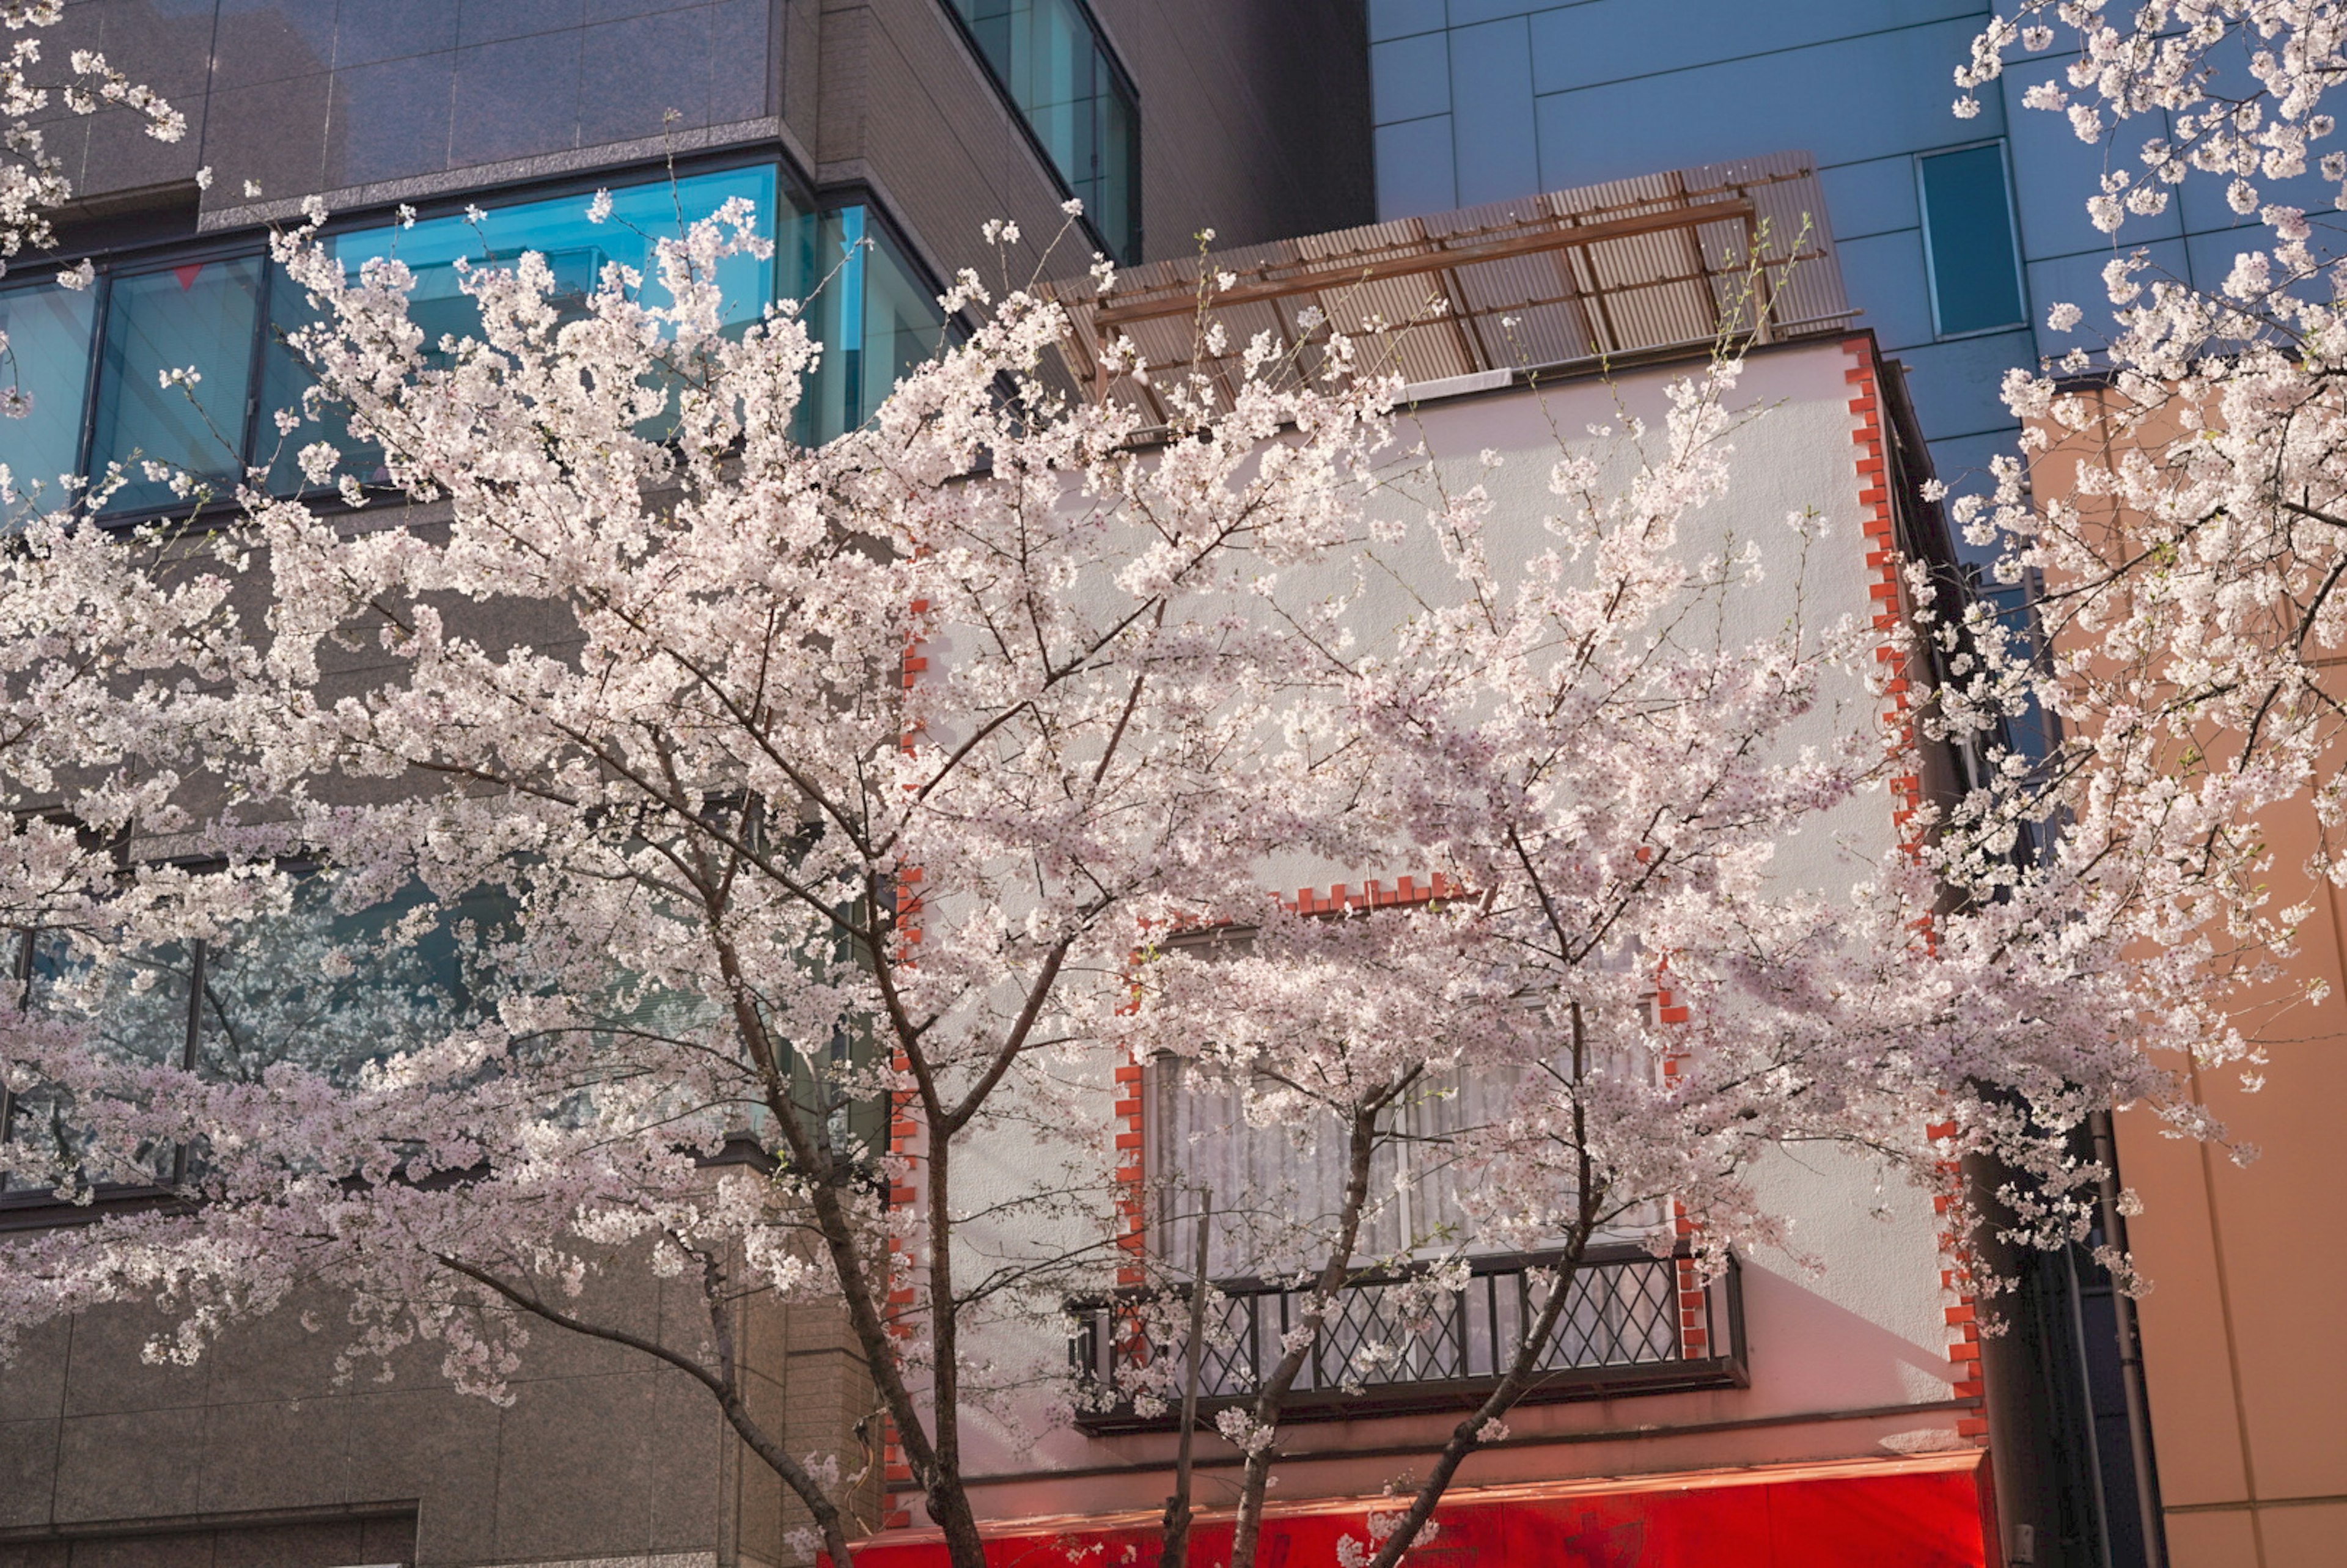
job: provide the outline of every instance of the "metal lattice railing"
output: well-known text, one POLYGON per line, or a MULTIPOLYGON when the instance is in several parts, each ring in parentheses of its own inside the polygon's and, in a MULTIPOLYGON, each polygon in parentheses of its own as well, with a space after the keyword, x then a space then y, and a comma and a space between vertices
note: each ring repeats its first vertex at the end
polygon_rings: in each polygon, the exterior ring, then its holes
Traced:
MULTIPOLYGON (((1547 1251, 1473 1258, 1464 1289, 1441 1289, 1411 1272, 1363 1274, 1340 1289, 1286 1405, 1286 1419, 1346 1419, 1465 1406, 1495 1387, 1536 1321, 1563 1254, 1547 1251)), ((1563 1285, 1568 1296, 1526 1403, 1742 1385, 1747 1380, 1740 1285, 1736 1265, 1706 1283, 1686 1255, 1657 1257, 1639 1248, 1591 1251, 1563 1285)), ((1182 1341, 1188 1318, 1187 1292, 1129 1290, 1071 1301, 1071 1359, 1090 1394, 1077 1424, 1096 1432, 1172 1430, 1188 1364, 1182 1341)), ((1302 1326, 1309 1293, 1280 1281, 1238 1279, 1215 1282, 1200 1359, 1199 1408, 1208 1415, 1251 1399, 1279 1358, 1286 1337, 1302 1326)))

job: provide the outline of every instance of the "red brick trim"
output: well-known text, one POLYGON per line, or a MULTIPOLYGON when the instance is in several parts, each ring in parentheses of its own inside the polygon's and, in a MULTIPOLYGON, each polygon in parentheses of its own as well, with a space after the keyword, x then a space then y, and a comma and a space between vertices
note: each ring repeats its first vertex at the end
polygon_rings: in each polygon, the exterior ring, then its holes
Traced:
MULTIPOLYGON (((1873 627, 1886 635, 1875 656, 1884 668, 1887 706, 1881 716, 1887 744, 1901 754, 1912 753, 1914 733, 1908 655, 1892 635, 1908 624, 1909 606, 1901 579, 1873 341, 1858 335, 1842 343, 1854 362, 1844 374, 1854 393, 1847 407, 1859 425, 1852 434, 1867 566, 1873 574, 1868 591, 1874 607, 1873 627)), ((1951 1188, 1933 1195, 1934 1214, 1950 1225, 1938 1235, 1944 1320, 1950 1335, 1948 1359, 1953 1396, 1971 1407, 1958 1420, 1959 1435, 1982 1447, 1987 1442, 1984 1389, 1980 1370, 1976 1305, 1966 1240, 1953 1226, 1955 1167, 1950 1163, 1940 1173, 1951 1188)), ((1921 774, 1911 767, 1891 778, 1892 817, 1903 847, 1912 856, 1922 849, 1915 821, 1922 796, 1921 774)), ((1953 1134, 1952 1122, 1927 1127, 1927 1136, 1936 1139, 1953 1134)))
MULTIPOLYGON (((900 1430, 893 1419, 886 1419, 882 1430, 883 1501, 880 1530, 909 1528, 913 1522, 907 1497, 913 1480, 903 1449, 900 1430)), ((915 963, 925 906, 924 873, 917 866, 899 869, 895 890, 898 962, 909 967, 915 963)), ((914 1097, 909 1090, 892 1091, 888 1126, 888 1152, 893 1160, 917 1160, 911 1145, 920 1129, 908 1112, 914 1097)), ((920 630, 931 609, 927 600, 916 600, 908 607, 913 621, 901 659, 902 688, 911 690, 928 667, 920 630)), ((916 1330, 903 1317, 916 1303, 916 1291, 892 1284, 886 1300, 891 1335, 908 1338, 916 1330)), ((891 1185, 887 1197, 892 1207, 918 1202, 918 1189, 906 1182, 891 1185)), ((903 1241, 892 1235, 886 1245, 892 1271, 905 1250, 903 1241)), ((909 1061, 900 1052, 892 1053, 892 1069, 900 1074, 909 1070, 909 1061)), ((909 730, 900 739, 900 748, 908 754, 914 748, 917 735, 909 730)))

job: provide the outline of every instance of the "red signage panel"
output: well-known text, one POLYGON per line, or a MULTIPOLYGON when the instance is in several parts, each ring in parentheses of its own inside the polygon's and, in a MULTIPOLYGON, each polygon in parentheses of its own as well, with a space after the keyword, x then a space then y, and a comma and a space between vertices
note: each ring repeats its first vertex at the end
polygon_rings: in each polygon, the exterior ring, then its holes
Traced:
MULTIPOLYGON (((1458 1491, 1437 1511, 1437 1532, 1406 1559, 1415 1568, 1997 1568, 1983 1454, 1971 1453, 1920 1459, 1795 1466, 1458 1491)), ((1009 1521, 986 1531, 989 1568, 1154 1568, 1160 1553, 1157 1521, 1144 1514, 1009 1521)), ((1393 1506, 1378 1499, 1282 1508, 1266 1521, 1260 1568, 1339 1568, 1344 1540, 1368 1544, 1371 1512, 1393 1506)), ((856 1550, 856 1568, 946 1568, 946 1551, 934 1531, 887 1532, 856 1550)), ((1227 1513, 1202 1517, 1194 1531, 1193 1568, 1227 1563, 1233 1525, 1227 1513)))

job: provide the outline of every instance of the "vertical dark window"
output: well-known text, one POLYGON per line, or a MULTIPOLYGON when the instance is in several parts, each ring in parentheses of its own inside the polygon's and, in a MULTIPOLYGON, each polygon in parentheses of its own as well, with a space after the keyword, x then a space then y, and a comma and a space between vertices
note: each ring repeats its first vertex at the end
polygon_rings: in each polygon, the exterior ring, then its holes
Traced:
POLYGON ((115 509, 160 505, 174 498, 169 480, 149 480, 141 466, 151 460, 190 474, 233 480, 242 460, 262 272, 261 258, 245 256, 180 263, 159 271, 115 278, 109 287, 89 462, 93 475, 104 475, 109 463, 121 462, 129 480, 111 501, 115 509), (161 377, 178 370, 193 370, 200 379, 190 384, 163 385, 161 377))
POLYGON ((1142 242, 1139 195, 1140 147, 1137 97, 1079 0, 951 0, 980 53, 1071 192, 1084 202, 1087 218, 1116 259, 1128 263, 1139 261, 1142 242))
POLYGON ((1936 333, 1948 338, 2020 325, 2025 323, 2010 192, 2002 143, 1990 143, 1918 158, 1917 164, 1936 333))

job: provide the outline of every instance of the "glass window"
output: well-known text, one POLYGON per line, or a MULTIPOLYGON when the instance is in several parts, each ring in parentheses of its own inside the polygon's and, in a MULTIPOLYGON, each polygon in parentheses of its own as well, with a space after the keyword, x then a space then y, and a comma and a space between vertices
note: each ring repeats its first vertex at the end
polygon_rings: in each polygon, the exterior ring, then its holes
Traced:
MULTIPOLYGON (((132 1067, 186 1066, 190 1022, 189 999, 197 947, 184 944, 144 947, 104 956, 60 934, 40 933, 16 941, 33 940, 25 989, 28 1010, 87 1022, 91 1050, 132 1067)), ((179 1145, 167 1140, 143 1138, 128 1148, 110 1148, 102 1161, 89 1161, 94 1135, 67 1092, 43 1082, 17 1101, 8 1133, 61 1176, 79 1169, 95 1181, 136 1184, 172 1180, 179 1170, 179 1145)))
POLYGON ((2020 325, 2025 321, 2003 144, 1992 143, 1918 158, 1930 279, 1938 335, 1949 337, 2020 325))
MULTIPOLYGON (((644 278, 642 298, 657 306, 671 302, 656 276, 654 246, 739 196, 753 203, 769 237, 774 232, 779 200, 775 169, 753 167, 611 190, 611 214, 600 225, 587 216, 590 198, 583 193, 493 209, 477 222, 460 215, 348 232, 328 240, 329 250, 352 273, 371 258, 396 257, 415 274, 409 314, 430 343, 478 332, 476 304, 461 289, 456 264, 508 264, 528 251, 544 255, 557 282, 559 301, 581 311, 609 262, 637 269, 644 278)), ((280 274, 272 295, 271 339, 263 383, 264 409, 293 407, 313 379, 285 343, 289 334, 315 317, 304 293, 280 274)), ((774 262, 745 254, 722 259, 718 272, 723 326, 737 333, 759 319, 775 292, 774 262)), ((264 422, 261 456, 272 456, 272 484, 282 491, 300 487, 293 454, 321 436, 312 426, 278 444, 274 425, 264 422)), ((329 417, 324 436, 351 456, 361 449, 339 421, 329 417)))
POLYGON ((898 379, 938 350, 944 322, 942 311, 917 272, 864 206, 851 206, 800 219, 783 285, 786 293, 809 301, 808 329, 825 348, 799 405, 798 439, 810 446, 832 438, 869 420, 898 379))
POLYGON ((261 278, 261 258, 248 256, 180 263, 157 272, 115 277, 109 284, 89 462, 95 475, 118 461, 130 479, 109 503, 115 510, 163 504, 173 499, 169 482, 146 478, 141 464, 151 461, 196 475, 232 480, 241 465, 261 278), (190 368, 200 378, 191 384, 162 385, 163 374, 190 368))
MULTIPOLYGON (((128 480, 109 502, 116 512, 168 507, 174 499, 169 480, 146 477, 145 462, 227 483, 249 466, 267 467, 271 487, 282 495, 303 487, 297 453, 322 438, 344 453, 343 471, 373 484, 388 477, 333 406, 282 436, 274 415, 301 406, 315 382, 287 340, 316 317, 302 290, 257 254, 158 265, 101 276, 90 291, 63 291, 47 280, 0 292, 0 328, 10 339, 0 366, 0 392, 14 383, 30 402, 26 418, 0 418, 0 463, 8 466, 15 498, 0 495, 0 521, 22 520, 35 487, 53 505, 59 476, 121 466, 128 480), (160 377, 181 368, 197 372, 193 384, 163 385, 160 377), (84 454, 84 407, 95 409, 84 454)), ((738 197, 752 202, 777 249, 771 258, 735 254, 718 263, 723 330, 744 332, 779 295, 813 300, 808 324, 826 347, 799 415, 801 439, 824 441, 868 419, 899 376, 936 349, 945 320, 922 276, 863 206, 811 213, 790 201, 772 164, 615 189, 607 220, 592 222, 585 192, 501 207, 473 220, 458 215, 330 235, 325 243, 348 270, 376 257, 398 257, 415 274, 410 315, 432 343, 478 333, 477 310, 461 287, 457 263, 506 264, 532 251, 547 258, 562 298, 580 309, 610 262, 638 271, 650 303, 669 302, 654 272, 655 244, 738 197)))
POLYGON ((1079 0, 953 0, 979 51, 1074 196, 1083 200, 1087 216, 1117 260, 1129 263, 1140 260, 1139 137, 1137 101, 1079 0))
POLYGON ((494 1012, 494 987, 477 956, 506 931, 510 903, 502 894, 484 891, 445 904, 414 884, 392 899, 349 913, 333 907, 332 879, 319 875, 302 881, 290 911, 248 922, 227 942, 205 944, 194 1061, 200 1071, 226 1081, 255 1082, 269 1065, 285 1061, 343 1083, 354 1082, 364 1065, 429 1043, 452 1029, 486 1021, 494 1012))
MULTIPOLYGON (((220 1081, 257 1083, 273 1063, 291 1063, 348 1086, 365 1066, 494 1017, 497 988, 489 954, 510 932, 511 901, 490 888, 446 903, 413 883, 392 898, 350 912, 335 907, 333 878, 318 873, 302 876, 285 912, 248 919, 226 939, 115 948, 59 931, 34 932, 28 958, 19 933, 7 945, 12 982, 25 984, 29 1010, 87 1024, 94 1048, 128 1064, 179 1067, 220 1081)), ((92 1160, 92 1130, 71 1099, 53 1085, 40 1084, 14 1101, 0 1131, 33 1169, 57 1177, 77 1170, 99 1182, 171 1181, 202 1167, 202 1151, 152 1138, 92 1160)), ((9 1186, 46 1185, 21 1176, 9 1186)))
POLYGON ((46 278, 0 292, 0 328, 8 346, 0 363, 0 396, 12 387, 17 397, 12 413, 0 418, 0 462, 8 467, 7 495, 0 499, 0 518, 14 523, 35 509, 56 506, 62 497, 60 478, 78 473, 79 449, 97 302, 96 289, 68 290, 46 278))

